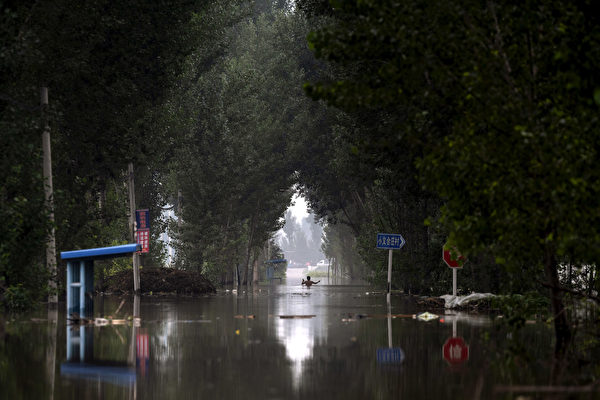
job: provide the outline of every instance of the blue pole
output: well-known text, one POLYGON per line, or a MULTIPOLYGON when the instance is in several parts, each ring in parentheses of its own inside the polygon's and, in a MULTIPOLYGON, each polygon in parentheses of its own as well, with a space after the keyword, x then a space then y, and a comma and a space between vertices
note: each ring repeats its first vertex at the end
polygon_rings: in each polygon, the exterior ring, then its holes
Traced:
POLYGON ((85 261, 81 260, 80 263, 80 279, 79 302, 79 312, 81 317, 85 317, 85 290, 86 286, 85 267, 85 261))
POLYGON ((71 261, 67 261, 67 288, 66 297, 67 317, 72 311, 72 282, 73 266, 71 261))

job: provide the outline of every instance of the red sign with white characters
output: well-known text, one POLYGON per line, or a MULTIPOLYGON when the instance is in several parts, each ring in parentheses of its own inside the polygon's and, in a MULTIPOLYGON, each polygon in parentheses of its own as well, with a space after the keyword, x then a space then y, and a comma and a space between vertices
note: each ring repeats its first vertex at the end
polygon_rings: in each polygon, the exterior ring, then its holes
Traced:
POLYGON ((141 245, 142 249, 141 248, 141 253, 149 253, 149 239, 150 241, 149 229, 138 229, 136 233, 137 239, 137 243, 141 245))
POLYGON ((462 337, 452 337, 447 339, 442 348, 443 357, 450 365, 455 366, 463 363, 468 360, 469 356, 469 346, 467 345, 462 337))

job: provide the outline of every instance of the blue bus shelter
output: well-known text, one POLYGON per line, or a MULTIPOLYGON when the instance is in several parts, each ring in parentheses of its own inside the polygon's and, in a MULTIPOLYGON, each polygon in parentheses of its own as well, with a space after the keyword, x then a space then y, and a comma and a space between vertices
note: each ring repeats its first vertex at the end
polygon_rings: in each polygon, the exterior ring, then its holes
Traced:
POLYGON ((129 256, 135 252, 141 250, 141 244, 128 244, 124 245, 69 251, 61 252, 61 259, 67 260, 67 279, 66 296, 67 316, 77 312, 81 317, 92 317, 93 307, 94 273, 93 269, 95 260, 106 259, 129 256))

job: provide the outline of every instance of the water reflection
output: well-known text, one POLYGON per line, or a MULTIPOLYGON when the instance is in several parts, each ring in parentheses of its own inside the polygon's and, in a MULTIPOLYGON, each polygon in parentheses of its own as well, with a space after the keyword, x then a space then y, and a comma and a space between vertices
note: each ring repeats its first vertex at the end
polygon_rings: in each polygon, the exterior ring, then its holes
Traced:
POLYGON ((302 376, 303 364, 305 360, 312 358, 313 352, 314 340, 311 334, 311 329, 307 325, 309 321, 301 321, 297 320, 292 322, 290 321, 279 320, 277 331, 277 335, 285 347, 287 357, 292 363, 292 381, 294 389, 298 389, 302 381, 302 376))
MULTIPOLYGON (((122 387, 127 390, 128 398, 137 399, 137 381, 136 365, 140 365, 138 354, 140 350, 145 351, 145 344, 140 338, 138 334, 140 323, 140 296, 134 296, 132 317, 128 324, 123 320, 113 320, 114 325, 109 325, 105 319, 97 319, 95 324, 75 324, 66 326, 66 360, 60 364, 60 373, 62 377, 87 386, 85 382, 93 382, 97 384, 106 383, 122 387), (125 339, 130 331, 130 340, 125 339)), ((104 311, 104 303, 100 300, 101 312, 104 311)), ((145 358, 143 366, 147 366, 145 358)))
MULTIPOLYGON (((393 296, 388 307, 384 293, 375 294, 367 287, 320 284, 304 290, 297 279, 284 284, 263 285, 250 293, 221 292, 207 298, 167 298, 143 297, 136 307, 134 299, 127 299, 123 309, 131 310, 124 315, 141 316, 141 327, 130 323, 97 327, 81 326, 67 327, 64 308, 59 308, 58 325, 45 315, 27 316, 23 322, 7 322, 0 334, 0 398, 72 399, 77 398, 141 398, 146 399, 185 398, 303 399, 322 398, 347 400, 369 398, 386 399, 491 398, 494 384, 538 384, 546 382, 551 351, 552 330, 543 324, 526 325, 519 336, 526 343, 536 343, 532 348, 533 367, 526 372, 510 370, 503 358, 506 349, 514 340, 489 318, 463 314, 442 315, 442 310, 428 310, 441 316, 428 322, 411 316, 424 310, 398 296, 393 296), (456 369, 444 356, 444 344, 459 336, 468 348, 468 357, 463 357, 463 349, 450 342, 448 356, 454 361, 464 358, 456 369), (311 319, 282 317, 315 315, 311 319)), ((112 315, 123 298, 107 297, 94 307, 100 315, 112 315)))
POLYGON ((291 362, 292 382, 295 392, 299 389, 303 382, 303 371, 308 360, 312 359, 315 342, 325 342, 328 334, 326 321, 328 300, 323 294, 324 285, 307 288, 298 284, 300 280, 300 275, 289 273, 285 284, 274 287, 279 296, 275 305, 276 335, 280 342, 284 345, 287 359, 291 362), (303 318, 313 314, 315 318, 303 318), (283 316, 291 318, 281 318, 283 316))

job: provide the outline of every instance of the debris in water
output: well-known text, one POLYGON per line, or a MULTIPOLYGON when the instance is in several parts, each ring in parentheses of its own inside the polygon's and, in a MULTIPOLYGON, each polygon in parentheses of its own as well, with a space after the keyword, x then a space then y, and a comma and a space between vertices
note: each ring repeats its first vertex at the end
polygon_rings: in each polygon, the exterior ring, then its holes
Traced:
POLYGON ((439 317, 438 315, 427 312, 424 312, 417 315, 418 320, 419 319, 426 322, 440 318, 439 317))
POLYGON ((401 318, 414 318, 417 316, 414 314, 354 314, 348 314, 347 317, 342 319, 343 322, 349 322, 356 321, 360 319, 385 319, 391 317, 392 319, 401 318))
POLYGON ((70 316, 66 319, 72 324, 76 324, 80 325, 87 324, 91 324, 95 321, 94 320, 83 317, 79 317, 81 316, 76 312, 74 312, 70 314, 70 316))

